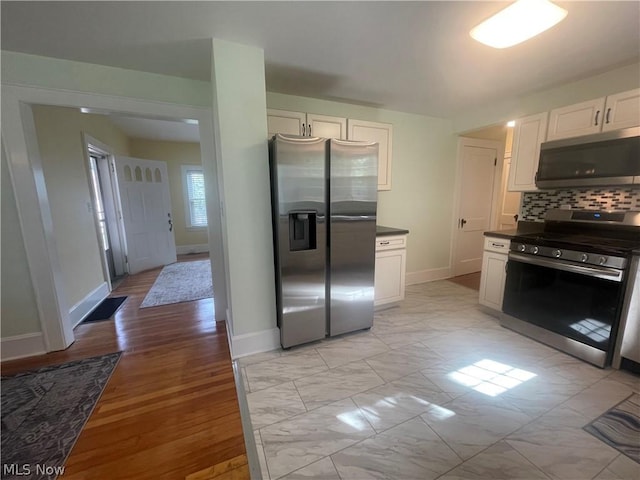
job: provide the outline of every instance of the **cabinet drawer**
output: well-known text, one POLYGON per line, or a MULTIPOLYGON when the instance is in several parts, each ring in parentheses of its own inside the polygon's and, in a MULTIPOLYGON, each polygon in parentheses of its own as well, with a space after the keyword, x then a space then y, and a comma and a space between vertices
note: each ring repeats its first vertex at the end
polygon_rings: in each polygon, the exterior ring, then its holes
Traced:
POLYGON ((400 236, 384 236, 376 238, 376 251, 396 249, 401 249, 406 248, 406 238, 405 234, 400 236))
POLYGON ((492 251, 492 252, 508 254, 509 249, 510 245, 510 240, 506 239, 499 238, 493 237, 486 237, 485 239, 484 250, 487 251, 492 251))

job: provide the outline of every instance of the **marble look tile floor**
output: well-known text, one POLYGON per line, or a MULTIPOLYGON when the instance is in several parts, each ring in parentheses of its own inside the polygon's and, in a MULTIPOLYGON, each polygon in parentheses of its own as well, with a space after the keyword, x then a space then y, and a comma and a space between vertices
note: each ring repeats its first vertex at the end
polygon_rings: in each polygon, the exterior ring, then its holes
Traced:
POLYGON ((586 432, 581 428, 635 392, 640 392, 640 377, 627 372, 595 367, 501 327, 496 319, 479 309, 476 291, 446 280, 407 287, 406 300, 396 307, 376 313, 372 329, 283 351, 278 350, 239 359, 263 479, 289 479, 357 480, 364 479, 421 480, 493 479, 640 480, 640 465, 586 432))

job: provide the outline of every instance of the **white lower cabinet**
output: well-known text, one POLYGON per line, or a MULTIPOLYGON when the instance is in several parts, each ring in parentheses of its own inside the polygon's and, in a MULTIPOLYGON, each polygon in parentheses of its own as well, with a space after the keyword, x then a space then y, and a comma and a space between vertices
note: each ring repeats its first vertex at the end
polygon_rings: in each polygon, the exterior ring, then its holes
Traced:
POLYGON ((482 263, 481 278, 479 297, 479 303, 498 311, 502 311, 502 306, 506 276, 506 269, 510 240, 492 237, 486 237, 482 263))
POLYGON ((406 251, 406 235, 400 235, 396 236, 382 236, 376 238, 375 282, 375 306, 398 302, 404 299, 405 293, 406 251))

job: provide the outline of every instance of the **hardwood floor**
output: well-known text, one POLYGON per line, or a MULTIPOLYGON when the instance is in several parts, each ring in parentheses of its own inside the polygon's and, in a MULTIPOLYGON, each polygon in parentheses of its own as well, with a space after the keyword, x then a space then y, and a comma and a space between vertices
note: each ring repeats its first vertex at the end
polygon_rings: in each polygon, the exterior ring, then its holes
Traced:
MULTIPOLYGON (((129 296, 113 320, 78 325, 75 330, 76 342, 66 350, 2 364, 2 375, 8 375, 43 366, 119 351, 123 354, 94 411, 81 433, 66 463, 65 473, 60 479, 215 479, 249 479, 249 471, 225 323, 214 320, 212 299, 140 309, 141 302, 161 270, 157 269, 126 278, 111 296, 129 296)), ((200 258, 189 255, 188 260, 200 258)))
POLYGON ((463 275, 451 278, 448 280, 455 283, 478 291, 480 290, 480 286, 481 272, 471 273, 472 274, 463 275))

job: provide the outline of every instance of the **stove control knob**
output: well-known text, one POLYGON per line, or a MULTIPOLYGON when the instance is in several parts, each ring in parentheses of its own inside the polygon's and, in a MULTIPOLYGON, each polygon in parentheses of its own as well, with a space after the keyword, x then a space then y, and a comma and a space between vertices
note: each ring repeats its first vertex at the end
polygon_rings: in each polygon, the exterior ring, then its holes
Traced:
POLYGON ((562 251, 558 249, 553 252, 554 257, 556 258, 560 258, 562 255, 562 251))
POLYGON ((538 246, 534 246, 532 252, 533 250, 533 254, 538 254, 539 250, 538 246))
POLYGON ((599 258, 599 264, 601 265, 605 265, 608 259, 606 258, 608 257, 602 256, 600 257, 599 258))
POLYGON ((521 243, 518 247, 519 251, 524 252, 526 249, 526 245, 522 244, 521 243))
POLYGON ((588 258, 589 258, 587 254, 585 253, 584 252, 581 256, 581 261, 584 262, 582 263, 587 262, 588 258))

